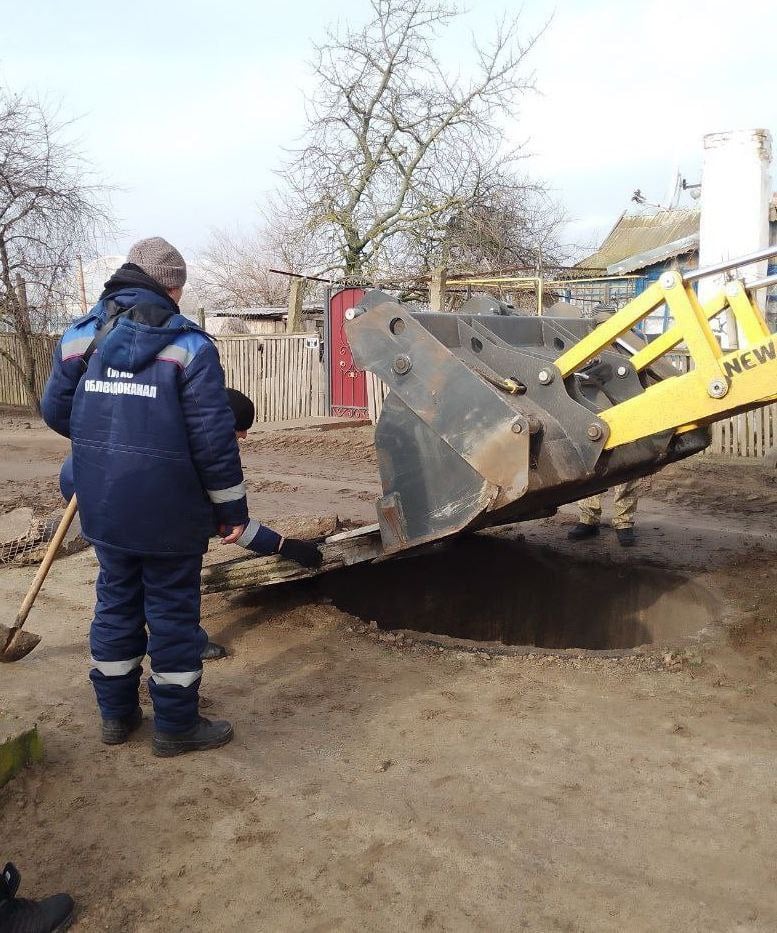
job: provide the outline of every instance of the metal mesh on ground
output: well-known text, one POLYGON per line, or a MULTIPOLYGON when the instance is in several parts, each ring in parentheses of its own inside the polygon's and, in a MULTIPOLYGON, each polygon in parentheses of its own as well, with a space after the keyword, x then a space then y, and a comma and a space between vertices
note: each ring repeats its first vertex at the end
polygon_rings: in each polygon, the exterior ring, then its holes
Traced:
MULTIPOLYGON (((59 524, 61 514, 47 518, 33 519, 27 532, 14 539, 0 544, 0 565, 23 566, 40 563, 44 557, 48 545, 59 524)), ((76 518, 68 532, 58 552, 60 557, 87 548, 88 544, 80 535, 80 524, 76 518)))

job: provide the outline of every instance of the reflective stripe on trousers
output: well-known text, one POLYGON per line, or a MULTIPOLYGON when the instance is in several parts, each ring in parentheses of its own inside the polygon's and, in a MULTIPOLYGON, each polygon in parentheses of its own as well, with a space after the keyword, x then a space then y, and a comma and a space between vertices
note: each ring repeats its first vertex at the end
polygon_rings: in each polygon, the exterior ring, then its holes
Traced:
POLYGON ((198 680, 202 675, 202 667, 199 670, 186 672, 157 672, 152 670, 151 676, 155 684, 159 686, 175 686, 186 687, 190 686, 198 680))
POLYGON ((99 661, 92 657, 90 658, 93 669, 98 670, 104 677, 114 677, 126 675, 136 668, 140 667, 144 656, 142 655, 136 657, 124 660, 110 661, 99 661))

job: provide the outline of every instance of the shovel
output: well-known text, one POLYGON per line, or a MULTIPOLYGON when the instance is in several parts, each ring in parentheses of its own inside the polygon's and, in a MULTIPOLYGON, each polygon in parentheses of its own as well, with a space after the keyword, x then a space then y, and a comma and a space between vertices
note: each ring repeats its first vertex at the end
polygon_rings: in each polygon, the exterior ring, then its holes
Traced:
POLYGON ((16 618, 11 626, 0 625, 0 662, 12 663, 19 660, 31 652, 41 640, 41 635, 23 631, 23 626, 52 564, 77 511, 77 502, 74 494, 68 505, 56 531, 49 544, 44 558, 19 609, 16 618))

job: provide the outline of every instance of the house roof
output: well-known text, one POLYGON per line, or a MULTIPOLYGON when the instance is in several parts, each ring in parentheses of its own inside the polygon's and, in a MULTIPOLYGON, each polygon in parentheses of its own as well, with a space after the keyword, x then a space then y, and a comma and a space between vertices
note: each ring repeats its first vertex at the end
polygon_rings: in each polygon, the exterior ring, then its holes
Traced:
POLYGON ((698 241, 700 213, 698 209, 675 208, 623 213, 597 251, 578 264, 589 269, 604 269, 610 274, 624 274, 690 251, 698 247, 698 241), (633 263, 639 258, 638 264, 633 263))
POLYGON ((699 249, 700 238, 698 232, 689 236, 680 238, 664 245, 639 253, 620 261, 607 266, 606 271, 608 275, 625 275, 654 265, 669 259, 693 252, 699 249))

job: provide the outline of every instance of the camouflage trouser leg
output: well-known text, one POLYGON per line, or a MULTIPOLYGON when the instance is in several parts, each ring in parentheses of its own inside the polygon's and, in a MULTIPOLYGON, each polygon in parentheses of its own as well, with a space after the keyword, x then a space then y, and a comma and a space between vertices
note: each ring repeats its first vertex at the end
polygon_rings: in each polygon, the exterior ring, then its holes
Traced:
POLYGON ((588 525, 597 525, 600 523, 602 511, 602 502, 601 495, 595 495, 590 497, 583 499, 578 502, 579 512, 579 522, 588 525))
MULTIPOLYGON (((633 480, 614 487, 614 496, 612 525, 616 528, 628 528, 633 526, 639 496, 640 480, 633 480)), ((598 525, 601 519, 602 511, 602 502, 600 494, 581 500, 578 504, 580 513, 579 520, 582 524, 598 525)))
POLYGON ((615 487, 615 494, 613 506, 613 515, 612 524, 615 529, 631 528, 634 524, 634 519, 637 508, 640 486, 640 480, 633 480, 615 487))

